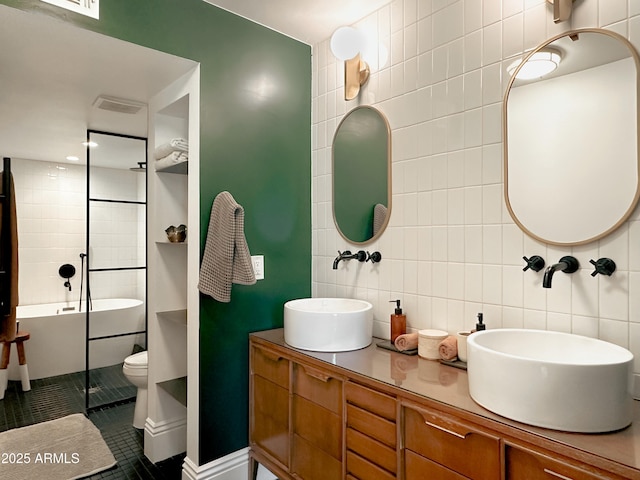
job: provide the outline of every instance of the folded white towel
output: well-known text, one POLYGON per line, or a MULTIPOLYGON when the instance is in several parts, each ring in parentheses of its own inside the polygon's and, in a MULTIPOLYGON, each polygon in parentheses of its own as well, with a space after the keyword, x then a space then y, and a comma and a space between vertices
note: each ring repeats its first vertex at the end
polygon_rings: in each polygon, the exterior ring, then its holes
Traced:
POLYGON ((156 159, 161 159, 176 151, 181 152, 188 152, 188 143, 185 139, 181 138, 174 138, 168 142, 158 146, 155 150, 155 154, 154 155, 156 159))
POLYGON ((221 302, 230 302, 232 283, 247 285, 255 284, 256 280, 252 265, 250 252, 244 234, 244 208, 237 203, 229 192, 223 191, 215 197, 212 207, 202 262, 200 267, 198 288, 203 293, 211 296, 221 302))
POLYGON ((165 157, 160 159, 155 162, 155 170, 162 170, 176 164, 188 161, 188 154, 183 152, 177 152, 177 151, 170 154, 165 157))

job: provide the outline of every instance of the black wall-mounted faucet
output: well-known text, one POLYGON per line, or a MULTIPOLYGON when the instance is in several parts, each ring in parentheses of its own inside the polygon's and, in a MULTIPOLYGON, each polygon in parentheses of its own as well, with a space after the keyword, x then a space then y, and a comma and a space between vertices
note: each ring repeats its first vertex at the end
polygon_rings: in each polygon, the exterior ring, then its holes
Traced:
POLYGON ((573 273, 578 270, 579 266, 579 262, 575 257, 569 256, 563 256, 559 262, 548 267, 545 271, 543 279, 543 288, 551 288, 552 284, 552 280, 553 276, 556 271, 561 271, 565 273, 573 273))
POLYGON ((340 261, 345 260, 357 259, 360 262, 364 262, 367 258, 367 254, 365 251, 361 250, 353 254, 349 250, 342 252, 338 251, 339 256, 335 258, 333 264, 333 269, 336 270, 340 261))

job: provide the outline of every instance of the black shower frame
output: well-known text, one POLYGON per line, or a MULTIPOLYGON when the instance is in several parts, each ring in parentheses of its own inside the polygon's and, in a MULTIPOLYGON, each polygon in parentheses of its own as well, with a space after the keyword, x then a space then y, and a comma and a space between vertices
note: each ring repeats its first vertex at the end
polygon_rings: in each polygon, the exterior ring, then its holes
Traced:
POLYGON ((86 244, 85 248, 86 258, 86 291, 90 293, 90 277, 89 273, 107 271, 140 270, 145 270, 144 331, 131 332, 95 337, 90 337, 89 333, 90 321, 90 309, 91 296, 87 294, 85 300, 85 412, 89 413, 109 406, 132 400, 134 397, 121 399, 97 405, 90 406, 90 360, 89 350, 91 341, 128 336, 144 334, 146 349, 148 344, 148 315, 146 298, 148 297, 148 276, 147 272, 148 258, 148 248, 146 248, 146 241, 148 237, 148 177, 145 170, 145 202, 124 200, 98 199, 90 197, 90 167, 91 149, 89 145, 91 134, 111 135, 111 136, 145 141, 145 161, 148 166, 148 138, 130 135, 91 129, 87 129, 86 138, 86 221, 86 244), (103 202, 125 204, 139 204, 145 206, 145 267, 137 267, 89 268, 90 258, 90 202, 103 202))

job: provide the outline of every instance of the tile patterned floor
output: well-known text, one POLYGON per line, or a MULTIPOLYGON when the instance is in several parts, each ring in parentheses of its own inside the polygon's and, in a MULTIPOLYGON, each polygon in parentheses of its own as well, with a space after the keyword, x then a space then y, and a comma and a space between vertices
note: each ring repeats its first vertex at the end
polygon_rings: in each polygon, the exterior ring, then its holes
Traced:
MULTIPOLYGON (((143 431, 136 429, 131 425, 135 403, 131 399, 118 401, 115 405, 95 409, 88 416, 99 429, 118 463, 113 469, 88 477, 91 480, 105 479, 114 480, 177 480, 181 478, 181 472, 184 455, 179 455, 153 465, 143 454, 143 431)), ((0 400, 0 432, 58 418, 71 414, 84 412, 85 398, 84 394, 85 384, 84 372, 31 381, 31 392, 22 392, 20 382, 10 381, 4 400, 0 400)), ((122 375, 120 365, 92 371, 90 376, 91 406, 135 395, 135 387, 130 386, 122 375)))

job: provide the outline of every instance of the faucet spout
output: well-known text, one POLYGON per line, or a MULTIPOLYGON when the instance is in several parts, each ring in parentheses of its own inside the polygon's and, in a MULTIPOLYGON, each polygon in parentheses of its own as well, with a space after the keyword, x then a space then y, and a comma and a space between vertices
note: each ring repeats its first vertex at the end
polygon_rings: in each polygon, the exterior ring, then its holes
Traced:
POLYGON ((562 271, 565 273, 573 273, 578 270, 579 266, 578 260, 571 256, 566 256, 561 258, 559 262, 551 265, 546 269, 544 274, 542 288, 551 288, 553 276, 556 271, 562 271))

